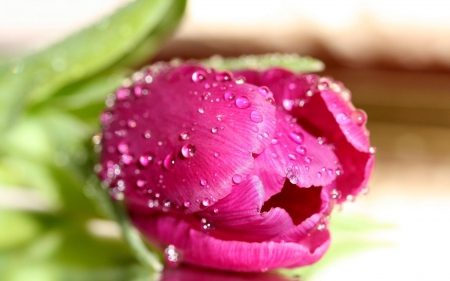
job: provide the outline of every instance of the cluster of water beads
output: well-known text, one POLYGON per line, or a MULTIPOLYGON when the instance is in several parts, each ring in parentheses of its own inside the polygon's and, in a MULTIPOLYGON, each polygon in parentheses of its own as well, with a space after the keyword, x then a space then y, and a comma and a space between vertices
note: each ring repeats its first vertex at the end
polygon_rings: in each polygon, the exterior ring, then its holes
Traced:
POLYGON ((180 258, 180 256, 177 250, 174 245, 170 245, 166 247, 164 251, 164 255, 165 261, 167 266, 172 267, 177 267, 181 261, 180 258))

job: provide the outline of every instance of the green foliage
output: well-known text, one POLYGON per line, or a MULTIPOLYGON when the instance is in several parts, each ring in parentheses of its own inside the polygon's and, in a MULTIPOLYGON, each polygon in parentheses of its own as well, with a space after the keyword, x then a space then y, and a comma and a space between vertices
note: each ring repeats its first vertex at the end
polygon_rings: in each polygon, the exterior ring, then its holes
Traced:
POLYGON ((0 173, 0 195, 5 203, 0 206, 0 280, 131 280, 144 275, 148 281, 154 277, 148 270, 136 266, 136 260, 122 239, 95 236, 86 226, 94 219, 109 219, 108 204, 98 204, 104 192, 98 189, 99 183, 92 174, 95 157, 91 138, 99 129, 98 115, 104 109, 106 96, 116 89, 124 79, 143 64, 147 63, 177 26, 183 15, 186 4, 185 0, 136 0, 89 27, 42 51, 9 61, 0 62, 0 173))

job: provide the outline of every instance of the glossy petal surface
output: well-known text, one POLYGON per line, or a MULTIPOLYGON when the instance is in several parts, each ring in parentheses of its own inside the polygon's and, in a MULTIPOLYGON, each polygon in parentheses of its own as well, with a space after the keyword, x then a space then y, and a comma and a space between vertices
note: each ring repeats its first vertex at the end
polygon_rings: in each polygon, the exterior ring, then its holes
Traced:
POLYGON ((102 157, 103 161, 103 178, 110 181, 112 185, 122 185, 129 205, 147 206, 149 200, 158 200, 158 207, 164 204, 177 208, 189 206, 186 212, 192 212, 208 206, 229 194, 233 183, 233 176, 249 174, 253 161, 252 153, 261 153, 268 145, 271 139, 259 137, 263 133, 273 137, 275 127, 274 106, 258 93, 256 86, 236 84, 230 74, 217 72, 194 65, 187 65, 176 68, 162 67, 156 71, 144 73, 142 79, 136 82, 130 87, 118 89, 116 102, 112 109, 102 116, 109 116, 105 119, 102 157))
POLYGON ((175 246, 183 256, 184 262, 210 268, 247 272, 263 271, 283 267, 297 267, 311 264, 318 260, 325 252, 329 246, 329 234, 327 230, 314 232, 306 239, 300 243, 281 243, 270 241, 257 243, 237 241, 226 241, 218 239, 200 231, 191 228, 190 224, 180 218, 162 215, 157 217, 142 217, 134 219, 134 223, 143 233, 149 237, 155 237, 162 243, 166 245, 171 244, 175 246))

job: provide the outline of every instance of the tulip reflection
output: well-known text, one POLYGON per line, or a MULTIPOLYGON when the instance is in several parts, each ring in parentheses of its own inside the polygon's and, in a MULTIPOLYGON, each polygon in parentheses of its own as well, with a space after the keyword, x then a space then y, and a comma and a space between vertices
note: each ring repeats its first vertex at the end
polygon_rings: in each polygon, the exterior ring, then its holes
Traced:
POLYGON ((182 266, 178 268, 166 268, 163 273, 160 281, 212 281, 210 280, 219 281, 288 281, 300 281, 300 278, 289 278, 281 275, 274 272, 260 273, 235 273, 231 272, 217 271, 186 266, 182 266))

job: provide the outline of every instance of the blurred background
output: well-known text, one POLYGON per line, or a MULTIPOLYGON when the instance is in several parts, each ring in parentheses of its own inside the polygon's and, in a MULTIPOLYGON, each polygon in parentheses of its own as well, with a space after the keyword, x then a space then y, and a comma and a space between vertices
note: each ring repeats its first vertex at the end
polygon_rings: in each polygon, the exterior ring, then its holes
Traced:
MULTIPOLYGON (((370 183, 370 192, 353 203, 345 203, 338 215, 343 222, 347 216, 353 218, 356 224, 366 225, 369 220, 373 225, 354 229, 352 239, 340 240, 339 250, 345 252, 346 244, 359 239, 367 242, 358 249, 328 263, 307 280, 334 280, 339 276, 338 280, 400 280, 424 278, 428 280, 442 280, 449 276, 446 256, 450 249, 450 141, 450 3, 440 0, 417 1, 353 0, 329 1, 281 1, 231 0, 223 1, 191 0, 188 4, 185 16, 174 36, 163 45, 153 60, 167 60, 175 57, 186 58, 203 58, 218 54, 226 57, 247 54, 261 54, 271 52, 286 52, 315 57, 325 62, 326 69, 323 73, 343 82, 352 91, 354 104, 368 113, 372 144, 377 148, 375 172, 370 183)), ((85 27, 129 1, 121 0, 75 0, 56 1, 0 0, 0 58, 9 58, 43 49, 81 28, 85 27)), ((0 209, 29 208, 45 208, 38 198, 22 203, 21 196, 4 187, 0 192, 0 209)), ((109 225, 111 234, 115 225, 109 225)))

